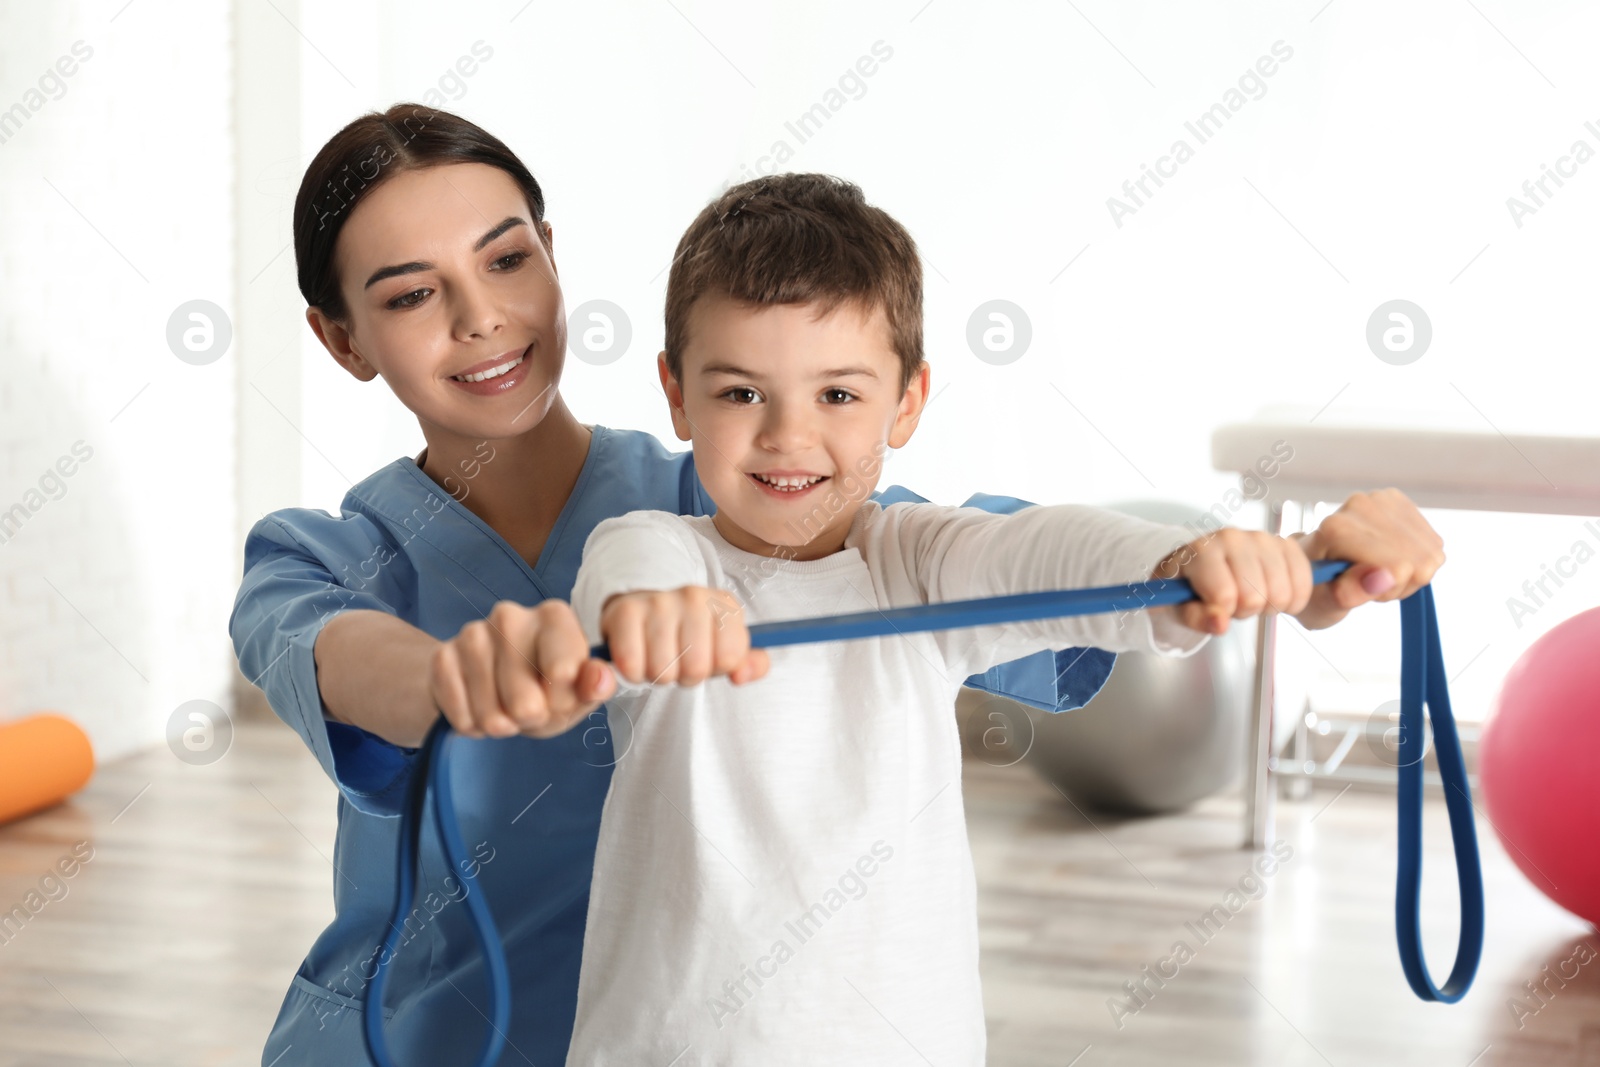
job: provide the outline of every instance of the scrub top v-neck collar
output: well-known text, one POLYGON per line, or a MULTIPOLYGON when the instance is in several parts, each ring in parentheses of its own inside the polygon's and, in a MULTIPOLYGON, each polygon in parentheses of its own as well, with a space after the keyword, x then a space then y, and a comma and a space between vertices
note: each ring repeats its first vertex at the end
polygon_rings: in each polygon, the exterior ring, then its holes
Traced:
MULTIPOLYGON (((446 506, 477 528, 515 565, 541 596, 548 599, 554 595, 544 581, 550 561, 557 555, 556 549, 581 501, 601 449, 607 445, 611 429, 598 424, 584 426, 592 433, 578 477, 542 546, 536 564, 532 566, 491 526, 442 487, 424 472, 413 457, 404 457, 396 462, 399 467, 409 473, 430 492, 443 498, 446 506)), ((476 579, 492 589, 499 583, 486 581, 482 575, 473 574, 476 579)), ((456 563, 471 573, 466 561, 456 557, 456 563)), ((436 548, 450 553, 442 546, 435 544, 436 548)))

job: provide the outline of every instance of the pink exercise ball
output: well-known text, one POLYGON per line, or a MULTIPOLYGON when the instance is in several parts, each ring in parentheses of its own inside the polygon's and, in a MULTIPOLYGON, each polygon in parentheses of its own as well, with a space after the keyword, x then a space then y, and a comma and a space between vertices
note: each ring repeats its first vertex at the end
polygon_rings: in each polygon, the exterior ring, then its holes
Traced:
POLYGON ((1600 774, 1595 773, 1600 762, 1600 607, 1562 622, 1543 635, 1518 659, 1506 676, 1480 741, 1479 772, 1489 817, 1509 856, 1536 887, 1561 906, 1600 928, 1600 774))

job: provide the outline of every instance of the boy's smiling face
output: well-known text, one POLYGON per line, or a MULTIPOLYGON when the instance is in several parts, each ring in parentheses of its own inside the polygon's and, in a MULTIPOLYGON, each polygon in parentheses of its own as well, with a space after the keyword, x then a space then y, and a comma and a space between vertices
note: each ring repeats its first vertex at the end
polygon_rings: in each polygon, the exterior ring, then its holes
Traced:
POLYGON ((847 302, 819 318, 817 304, 752 307, 720 294, 707 294, 694 303, 682 364, 682 382, 672 379, 663 352, 658 367, 679 439, 692 441, 697 475, 718 508, 712 521, 727 542, 750 553, 810 560, 840 551, 856 511, 875 489, 887 448, 900 448, 910 439, 928 395, 929 371, 924 362, 905 390, 900 389, 901 361, 892 346, 887 321, 881 307, 865 314, 858 303, 847 302))

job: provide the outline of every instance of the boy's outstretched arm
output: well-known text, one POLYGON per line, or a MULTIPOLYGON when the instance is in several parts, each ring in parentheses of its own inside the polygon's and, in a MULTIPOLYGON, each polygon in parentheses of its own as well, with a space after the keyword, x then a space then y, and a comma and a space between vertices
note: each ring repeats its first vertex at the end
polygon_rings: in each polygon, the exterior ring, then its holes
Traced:
MULTIPOLYGON (((1322 629, 1341 621, 1351 609, 1367 602, 1404 599, 1429 582, 1445 560, 1442 540, 1422 516, 1413 502, 1396 488, 1353 494, 1313 532, 1289 537, 1301 549, 1305 560, 1346 559, 1354 564, 1334 581, 1312 587, 1303 607, 1293 614, 1306 629, 1322 629)), ((969 687, 1005 696, 1045 710, 1062 711, 1085 705, 1109 676, 1116 654, 1100 649, 1075 648, 1038 653, 1009 662, 966 680, 969 687)), ((1036 505, 1017 498, 977 493, 962 505, 1000 514, 1010 514, 1036 505)), ((1202 600, 1175 609, 1186 625, 1203 632, 1222 632, 1204 618, 1207 607, 1202 600)), ((884 507, 900 501, 921 502, 926 499, 896 484, 873 495, 884 507)), ((1164 565, 1153 577, 1172 577, 1175 568, 1164 565)), ((1234 530, 1230 537, 1250 532, 1234 530)))
MULTIPOLYGON (((1071 647, 1034 653, 999 665, 965 680, 965 686, 976 691, 1002 696, 1045 711, 1058 712, 1084 707, 1103 686, 1115 665, 1116 653, 1100 648, 1071 647)), ((1033 502, 1013 497, 974 492, 962 505, 995 514, 1010 514, 1036 506, 1033 502)), ((899 502, 926 503, 925 498, 902 486, 892 485, 874 493, 872 499, 886 507, 899 502)))

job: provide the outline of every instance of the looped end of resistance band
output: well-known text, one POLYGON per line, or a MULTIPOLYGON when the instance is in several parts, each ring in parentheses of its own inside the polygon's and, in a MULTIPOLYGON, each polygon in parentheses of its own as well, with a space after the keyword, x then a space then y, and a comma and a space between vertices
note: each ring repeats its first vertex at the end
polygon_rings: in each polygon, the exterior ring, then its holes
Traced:
POLYGON ((430 788, 434 799, 434 819, 443 852, 452 870, 460 871, 469 915, 486 962, 492 1004, 488 1031, 476 1062, 481 1067, 492 1067, 501 1055, 510 1023, 511 983, 503 945, 483 893, 478 890, 477 866, 469 861, 455 809, 449 766, 452 747, 460 741, 441 714, 430 729, 419 752, 408 791, 407 806, 399 837, 396 903, 373 977, 365 989, 363 1026, 368 1053, 379 1067, 396 1067, 383 1036, 383 992, 415 890, 415 875, 430 788))
POLYGON ((1432 585, 1423 587, 1402 601, 1402 654, 1398 800, 1398 856, 1395 906, 1397 942, 1403 971, 1415 995, 1424 1000, 1454 1004, 1469 990, 1481 959, 1485 925, 1485 906, 1481 867, 1465 764, 1450 704, 1432 585), (1425 751, 1424 704, 1428 712, 1452 835, 1460 900, 1459 942, 1453 968, 1442 987, 1434 985, 1425 963, 1420 927, 1420 903, 1422 868, 1422 819, 1425 751))

